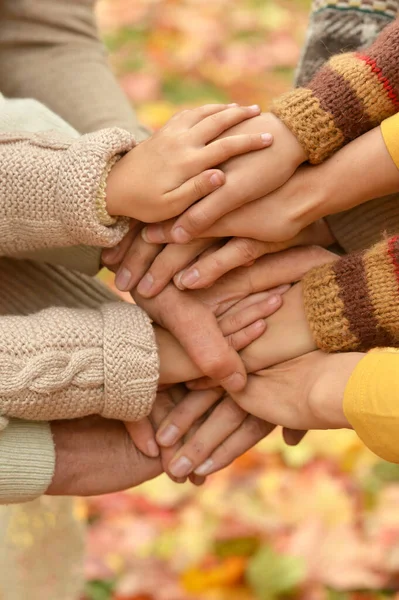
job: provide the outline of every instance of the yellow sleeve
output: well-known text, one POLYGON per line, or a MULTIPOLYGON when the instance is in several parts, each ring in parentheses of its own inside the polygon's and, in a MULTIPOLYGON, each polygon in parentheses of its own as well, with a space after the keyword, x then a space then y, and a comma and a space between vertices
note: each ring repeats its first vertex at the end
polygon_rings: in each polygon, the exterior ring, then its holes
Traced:
POLYGON ((399 350, 389 349, 374 350, 366 355, 358 364, 350 378, 345 391, 343 407, 345 416, 365 445, 382 459, 395 463, 399 463, 399 350))
POLYGON ((385 120, 381 124, 381 130, 384 141, 387 147, 389 153, 396 166, 399 168, 399 112, 391 117, 385 120))

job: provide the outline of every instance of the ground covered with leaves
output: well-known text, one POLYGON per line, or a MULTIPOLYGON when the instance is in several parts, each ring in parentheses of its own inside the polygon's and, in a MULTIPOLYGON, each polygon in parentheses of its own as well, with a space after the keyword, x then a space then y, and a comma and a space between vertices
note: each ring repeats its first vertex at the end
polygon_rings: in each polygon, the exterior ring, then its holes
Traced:
MULTIPOLYGON (((85 600, 367 600, 390 598, 399 599, 399 498, 399 467, 378 461, 351 432, 316 432, 308 434, 298 448, 286 448, 277 432, 222 473, 212 476, 203 488, 175 485, 164 476, 128 492, 86 500, 81 507, 90 527, 86 566, 87 586, 85 600)), ((137 109, 141 120, 152 127, 159 127, 178 109, 211 101, 234 101, 249 104, 258 103, 265 109, 271 98, 286 90, 291 83, 307 21, 308 3, 303 0, 102 0, 99 9, 100 24, 111 53, 112 62, 122 86, 137 109)))

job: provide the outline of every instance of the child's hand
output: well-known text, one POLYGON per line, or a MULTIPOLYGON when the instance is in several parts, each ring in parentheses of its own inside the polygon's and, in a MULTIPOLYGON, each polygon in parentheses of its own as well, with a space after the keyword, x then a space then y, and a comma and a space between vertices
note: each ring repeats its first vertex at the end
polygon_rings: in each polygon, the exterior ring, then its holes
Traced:
POLYGON ((214 141, 218 136, 235 125, 260 113, 259 106, 247 107, 220 105, 208 105, 196 109, 184 111, 176 115, 160 130, 147 140, 139 144, 114 165, 109 174, 107 181, 106 195, 107 209, 111 216, 125 216, 146 222, 155 222, 165 220, 180 214, 190 206, 224 184, 225 174, 214 167, 234 156, 265 148, 272 144, 272 137, 269 133, 261 131, 251 132, 240 132, 236 135, 214 141))
MULTIPOLYGON (((201 235, 226 214, 246 204, 271 193, 288 181, 300 164, 307 160, 306 154, 292 132, 276 117, 269 113, 261 115, 226 132, 225 136, 235 135, 241 133, 251 133, 267 131, 273 135, 274 140, 272 148, 266 153, 251 153, 228 161, 222 168, 226 176, 226 182, 224 186, 190 208, 172 224, 168 223, 165 231, 161 223, 147 227, 146 239, 153 243, 163 243, 167 242, 186 243, 195 237, 201 235)), ((282 239, 288 239, 298 232, 294 233, 282 239)))

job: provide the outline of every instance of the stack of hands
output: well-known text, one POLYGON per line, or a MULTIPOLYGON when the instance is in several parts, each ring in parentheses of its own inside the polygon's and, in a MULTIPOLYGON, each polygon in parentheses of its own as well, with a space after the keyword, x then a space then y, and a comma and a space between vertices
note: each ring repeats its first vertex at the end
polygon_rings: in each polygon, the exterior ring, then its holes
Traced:
MULTIPOLYGON (((308 429, 349 427, 342 408, 343 390, 362 353, 328 355, 317 350, 305 314, 300 279, 312 268, 336 259, 334 254, 324 249, 335 242, 322 217, 364 200, 362 185, 356 180, 356 192, 337 174, 340 160, 347 147, 319 166, 306 165, 307 155, 291 131, 272 113, 261 114, 258 106, 209 105, 177 114, 163 128, 118 161, 111 171, 107 183, 107 209, 110 215, 131 217, 130 231, 117 247, 103 251, 103 264, 116 272, 116 287, 128 293, 152 317, 160 355, 159 392, 150 417, 138 423, 124 424, 136 447, 147 456, 161 460, 163 470, 179 483, 189 478, 198 485, 208 475, 224 467, 280 425, 286 442, 296 445, 308 429)), ((89 418, 74 435, 84 437, 93 422, 89 418)), ((106 430, 112 447, 112 430, 106 430)), ((96 418, 97 427, 103 427, 101 419, 96 418)))

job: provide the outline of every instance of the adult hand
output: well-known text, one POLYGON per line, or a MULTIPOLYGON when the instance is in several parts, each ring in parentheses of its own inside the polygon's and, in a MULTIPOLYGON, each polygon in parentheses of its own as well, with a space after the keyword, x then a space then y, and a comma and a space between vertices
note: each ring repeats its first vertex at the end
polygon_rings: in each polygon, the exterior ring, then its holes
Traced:
MULTIPOLYGON (((192 206, 178 218, 173 224, 170 231, 170 240, 166 239, 162 229, 159 225, 148 226, 148 239, 156 243, 161 243, 168 241, 179 243, 186 243, 204 232, 225 215, 244 205, 272 192, 288 181, 300 164, 308 158, 294 135, 277 117, 270 113, 265 113, 227 131, 222 137, 246 133, 259 133, 265 131, 270 132, 274 138, 274 143, 267 151, 267 156, 264 151, 254 152, 230 160, 221 166, 226 178, 226 182, 223 187, 192 206)), ((294 236, 296 232, 291 235, 287 235, 286 239, 294 236)))
MULTIPOLYGON (((238 237, 218 239, 208 238, 197 238, 185 245, 171 244, 162 245, 146 243, 141 235, 137 235, 122 261, 123 254, 118 252, 115 260, 122 260, 116 279, 116 286, 123 291, 138 285, 138 292, 145 297, 153 297, 162 291, 172 278, 179 289, 199 289, 209 286, 226 273, 238 267, 250 264, 259 257, 293 247, 311 245, 327 247, 335 241, 325 220, 321 219, 307 227, 292 239, 282 242, 267 242, 245 237, 238 237)), ((106 260, 109 251, 104 252, 106 260)))
MULTIPOLYGON (((236 237, 228 240, 225 244, 210 248, 200 256, 195 264, 178 273, 174 277, 174 283, 180 289, 199 289, 209 287, 225 274, 241 266, 250 266, 257 259, 262 256, 279 252, 294 247, 313 245, 326 248, 335 242, 325 220, 321 219, 305 228, 295 237, 284 242, 265 242, 250 238, 236 237)), ((162 278, 156 259, 149 272, 153 280, 162 278)), ((163 257, 161 253, 159 260, 163 257)), ((197 243, 202 240, 195 240, 197 243)))
MULTIPOLYGON (((236 404, 229 396, 223 398, 224 393, 221 388, 189 393, 169 411, 157 432, 157 440, 163 448, 162 452, 170 451, 167 456, 169 462, 165 464, 165 468, 176 477, 180 477, 189 475, 206 476, 227 466, 274 430, 275 425, 250 415, 236 404)), ((303 433, 286 429, 283 434, 288 444, 295 445, 303 438, 303 433)))
MULTIPOLYGON (((241 339, 232 335, 224 338, 223 332, 218 323, 217 318, 242 298, 239 298, 224 310, 220 308, 217 301, 207 303, 202 301, 197 292, 182 292, 170 283, 159 295, 151 299, 145 299, 136 291, 132 291, 132 296, 136 303, 144 309, 154 321, 170 332, 179 342, 189 357, 201 372, 215 380, 228 391, 244 389, 246 381, 246 373, 245 368, 238 354, 229 342, 241 339)), ((249 328, 242 330, 249 333, 248 343, 263 333, 265 325, 263 321, 258 321, 260 314, 266 312, 270 314, 280 307, 282 299, 271 290, 263 298, 248 310, 240 312, 246 317, 250 314, 249 328), (260 327, 255 331, 251 330, 258 323, 260 327)), ((232 327, 237 325, 236 316, 231 323, 232 327)), ((241 348, 247 344, 240 344, 241 348)))
POLYGON ((264 256, 256 260, 251 266, 238 268, 228 273, 221 278, 210 288, 188 292, 196 295, 202 302, 213 310, 217 310, 222 314, 238 302, 249 296, 253 299, 262 297, 262 294, 272 289, 301 280, 309 270, 337 259, 335 254, 323 248, 314 246, 292 248, 287 250, 264 256))
POLYGON ((56 450, 56 463, 54 477, 46 493, 50 495, 63 495, 86 496, 109 493, 119 491, 138 485, 159 475, 163 471, 160 458, 148 458, 138 451, 131 440, 125 427, 121 422, 96 416, 80 419, 51 422, 51 427, 56 450))
POLYGON ((351 428, 343 412, 343 401, 346 385, 354 369, 365 354, 359 353, 326 354, 320 351, 316 351, 250 376, 245 391, 231 395, 238 405, 251 414, 272 423, 300 430, 313 429, 328 429, 351 428))

